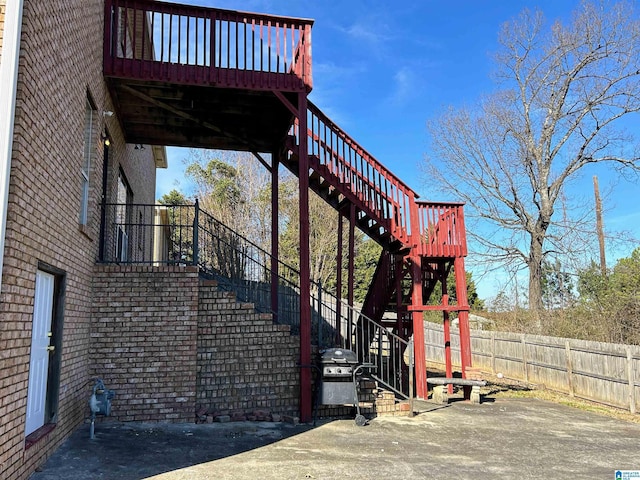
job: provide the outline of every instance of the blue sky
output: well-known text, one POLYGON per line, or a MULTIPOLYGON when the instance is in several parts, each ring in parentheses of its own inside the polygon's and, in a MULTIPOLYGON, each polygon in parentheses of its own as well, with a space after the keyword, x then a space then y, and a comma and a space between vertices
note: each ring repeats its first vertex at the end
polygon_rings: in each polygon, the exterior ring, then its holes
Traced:
MULTIPOLYGON (((540 8, 549 19, 569 20, 571 11, 580 3, 574 0, 493 0, 426 0, 411 2, 367 1, 363 0, 331 1, 250 0, 241 2, 230 0, 188 0, 184 3, 315 19, 313 37, 313 60, 314 90, 309 98, 333 120, 426 200, 439 200, 419 169, 428 147, 426 122, 448 106, 470 104, 494 88, 491 78, 493 68, 492 55, 497 49, 498 33, 502 24, 516 16, 524 8, 540 8)), ((605 226, 607 230, 632 229, 640 238, 640 209, 628 199, 636 197, 637 183, 616 180, 603 169, 587 173, 573 187, 577 195, 584 193, 586 198, 592 198, 592 174, 599 174, 602 195, 613 189, 614 195, 605 198, 605 226)), ((158 197, 173 188, 175 180, 181 179, 185 150, 169 149, 169 170, 158 172, 158 197)), ((494 294, 501 281, 484 278, 480 286, 481 296, 488 297, 494 294)), ((609 257, 629 254, 629 250, 613 252, 609 257)))

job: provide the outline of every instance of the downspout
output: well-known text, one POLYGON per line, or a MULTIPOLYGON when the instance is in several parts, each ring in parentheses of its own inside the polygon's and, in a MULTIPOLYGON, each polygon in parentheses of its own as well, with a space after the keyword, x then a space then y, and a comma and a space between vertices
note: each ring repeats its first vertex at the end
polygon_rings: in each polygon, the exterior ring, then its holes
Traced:
POLYGON ((24 0, 9 0, 5 5, 5 11, 2 52, 0 64, 0 84, 6 89, 0 97, 0 288, 2 282, 8 203, 8 195, 13 145, 14 123, 21 34, 23 7, 24 0))

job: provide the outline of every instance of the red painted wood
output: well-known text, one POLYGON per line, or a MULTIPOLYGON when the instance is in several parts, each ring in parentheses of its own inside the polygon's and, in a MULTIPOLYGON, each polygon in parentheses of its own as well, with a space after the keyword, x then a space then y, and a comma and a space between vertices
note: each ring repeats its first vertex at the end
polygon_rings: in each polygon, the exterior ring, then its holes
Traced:
POLYGON ((276 323, 278 319, 279 303, 278 287, 279 285, 279 227, 279 155, 276 151, 272 153, 271 178, 272 185, 271 194, 271 284, 271 308, 274 313, 274 320, 276 323))
POLYGON ((298 97, 299 119, 300 124, 299 147, 299 201, 300 219, 299 238, 300 260, 300 362, 302 366, 300 374, 300 406, 301 422, 310 422, 312 415, 312 380, 310 368, 303 367, 311 365, 311 319, 310 286, 309 214, 309 171, 307 151, 307 131, 306 118, 307 102, 306 93, 300 93, 298 97))
POLYGON ((108 76, 201 85, 213 84, 233 88, 277 89, 295 92, 310 91, 312 83, 310 65, 312 20, 175 4, 148 0, 105 0, 105 29, 104 74, 108 76), (156 49, 153 55, 145 53, 153 45, 156 49), (255 57, 257 51, 261 60, 256 64, 255 57))
POLYGON ((463 378, 466 378, 466 368, 472 366, 471 344, 470 337, 470 331, 468 314, 469 308, 468 303, 466 279, 464 261, 464 257, 456 257, 454 260, 454 268, 456 283, 456 287, 457 303, 460 308, 459 315, 460 348, 461 352, 461 362, 463 378))
POLYGON ((353 307, 354 303, 355 268, 355 234, 356 212, 355 205, 352 204, 350 208, 349 217, 349 228, 348 251, 348 292, 347 294, 349 306, 353 307))
POLYGON ((310 103, 309 116, 310 160, 313 168, 332 177, 335 181, 328 180, 362 210, 405 245, 409 244, 411 231, 407 210, 417 196, 415 193, 331 121, 318 109, 310 103))
MULTIPOLYGON (((426 358, 423 316, 422 312, 414 311, 412 315, 414 339, 415 375, 415 393, 418 398, 427 399, 428 395, 426 377, 426 358)), ((423 305, 422 290, 422 277, 421 258, 415 254, 410 257, 411 264, 412 288, 412 305, 423 305)))
MULTIPOLYGON (((339 210, 338 215, 337 244, 336 269, 336 291, 339 297, 342 297, 343 284, 342 282, 343 274, 342 276, 343 264, 343 214, 339 210)), ((336 328, 336 345, 342 345, 342 339, 341 328, 336 328)), ((336 318, 341 318, 341 311, 342 307, 340 304, 336 304, 336 318)))
MULTIPOLYGON (((452 378, 453 374, 452 368, 451 347, 450 319, 448 310, 443 310, 443 329, 444 337, 445 359, 445 368, 447 378, 452 378)), ((444 268, 439 268, 439 279, 441 283, 442 293, 442 305, 446 308, 449 304, 449 298, 447 286, 447 274, 444 268)), ((453 392, 453 385, 449 385, 448 390, 451 395, 453 392)))
POLYGON ((466 236, 464 228, 463 203, 446 203, 418 202, 418 228, 420 234, 418 248, 421 255, 428 257, 453 258, 461 256, 466 256, 467 252, 466 236))

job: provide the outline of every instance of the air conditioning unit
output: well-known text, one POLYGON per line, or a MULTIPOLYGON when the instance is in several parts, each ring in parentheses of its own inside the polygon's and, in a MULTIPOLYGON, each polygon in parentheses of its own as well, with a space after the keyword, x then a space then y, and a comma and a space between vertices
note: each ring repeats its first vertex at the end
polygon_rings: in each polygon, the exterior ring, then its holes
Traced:
POLYGON ((116 240, 116 253, 115 258, 117 262, 121 262, 123 263, 128 261, 128 236, 125 230, 124 225, 116 225, 116 232, 115 236, 116 240))

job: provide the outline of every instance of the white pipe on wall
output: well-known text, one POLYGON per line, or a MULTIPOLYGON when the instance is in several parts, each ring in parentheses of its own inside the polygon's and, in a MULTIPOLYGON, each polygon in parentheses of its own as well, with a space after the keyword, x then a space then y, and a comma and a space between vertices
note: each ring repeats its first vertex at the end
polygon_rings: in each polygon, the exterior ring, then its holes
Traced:
POLYGON ((4 25, 2 51, 0 66, 0 81, 3 91, 0 97, 0 288, 2 284, 2 275, 4 256, 8 202, 8 195, 13 143, 14 122, 21 33, 23 6, 23 0, 8 0, 5 7, 4 25))

